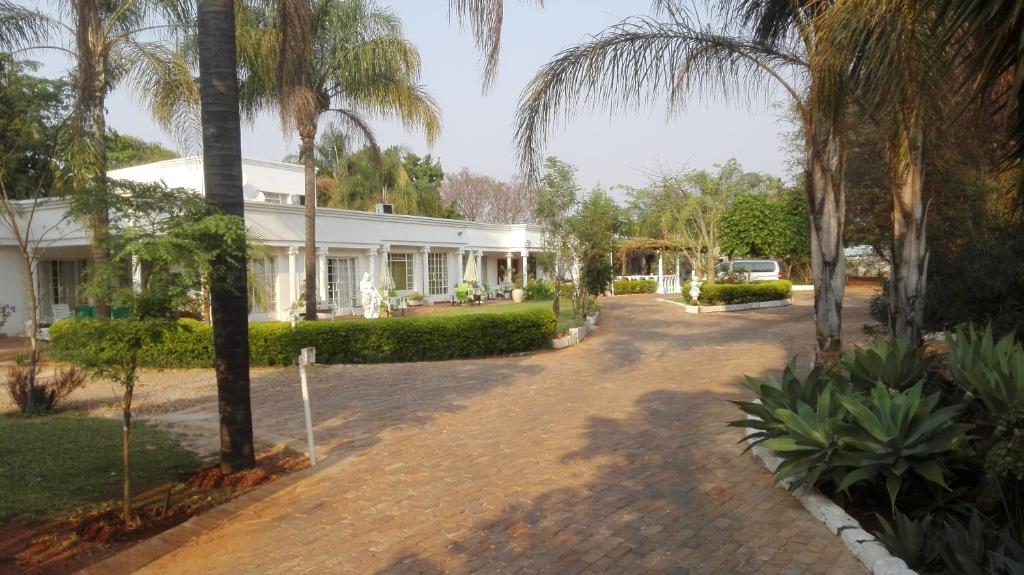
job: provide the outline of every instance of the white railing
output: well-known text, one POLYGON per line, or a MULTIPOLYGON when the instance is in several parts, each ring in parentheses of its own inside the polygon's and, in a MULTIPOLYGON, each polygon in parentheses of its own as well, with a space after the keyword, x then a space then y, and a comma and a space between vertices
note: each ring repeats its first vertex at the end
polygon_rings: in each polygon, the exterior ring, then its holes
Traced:
POLYGON ((660 289, 658 293, 669 294, 677 294, 681 293, 680 284, 678 276, 673 275, 669 276, 661 276, 659 284, 660 289))
POLYGON ((655 274, 651 274, 649 275, 622 275, 616 276, 616 280, 657 280, 658 276, 655 274))

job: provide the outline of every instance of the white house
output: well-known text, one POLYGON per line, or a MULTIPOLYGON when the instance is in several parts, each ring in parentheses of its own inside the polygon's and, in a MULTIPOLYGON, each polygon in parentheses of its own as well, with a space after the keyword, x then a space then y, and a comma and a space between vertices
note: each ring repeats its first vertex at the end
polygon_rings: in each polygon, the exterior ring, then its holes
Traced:
MULTIPOLYGON (((502 225, 404 215, 317 208, 317 290, 320 298, 331 300, 342 314, 360 306, 358 284, 364 271, 377 281, 386 265, 396 290, 404 296, 416 291, 434 301, 449 301, 454 286, 460 282, 469 259, 474 257, 484 283, 493 286, 509 281, 508 269, 523 282, 537 275, 535 253, 542 240, 540 227, 522 224, 502 225)), ((251 274, 267 285, 270 302, 267 309, 252 313, 250 321, 287 320, 296 304, 304 283, 304 191, 302 166, 288 163, 243 159, 243 179, 246 225, 270 250, 270 256, 250 263, 251 274)), ((39 297, 41 322, 47 323, 90 303, 79 298, 76 287, 89 257, 87 229, 67 218, 65 201, 47 199, 39 204, 32 225, 33 243, 39 245, 36 290, 39 297)), ((26 317, 25 276, 11 230, 0 224, 0 303, 12 303, 18 308, 4 330, 11 335, 24 331, 26 317)), ((167 185, 203 191, 202 160, 197 156, 110 171, 110 178, 147 182, 162 181, 167 185)))

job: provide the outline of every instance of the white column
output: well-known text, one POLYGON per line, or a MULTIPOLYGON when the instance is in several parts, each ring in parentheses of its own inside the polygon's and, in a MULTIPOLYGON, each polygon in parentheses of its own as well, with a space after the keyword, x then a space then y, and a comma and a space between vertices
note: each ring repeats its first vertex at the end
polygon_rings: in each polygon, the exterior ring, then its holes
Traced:
POLYGON ((457 276, 455 280, 454 285, 462 284, 464 272, 463 265, 463 258, 465 254, 465 249, 460 248, 456 254, 457 262, 457 276))
POLYGON ((374 278, 375 285, 379 284, 379 287, 383 288, 383 281, 382 281, 384 270, 388 268, 389 264, 389 258, 390 244, 383 244, 381 247, 380 271, 378 277, 374 278))
POLYGON ((377 259, 377 248, 372 248, 367 250, 367 254, 369 262, 369 266, 368 271, 370 275, 370 278, 374 285, 379 287, 379 278, 376 271, 377 269, 376 263, 377 259))
MULTIPOLYGON (((298 247, 293 246, 288 248, 289 288, 289 295, 290 299, 289 306, 297 303, 299 295, 299 286, 297 270, 298 262, 298 255, 299 251, 298 247)), ((292 310, 292 313, 297 313, 297 310, 292 310)))
POLYGON ((479 282, 481 286, 487 282, 487 277, 485 271, 482 267, 482 257, 483 253, 481 249, 475 252, 475 256, 477 261, 477 273, 479 277, 479 282))
POLYGON ((430 246, 425 246, 421 248, 422 258, 422 288, 420 292, 424 297, 429 297, 429 262, 430 246))
POLYGON ((660 250, 658 253, 658 273, 657 286, 656 293, 661 294, 665 294, 663 275, 663 255, 660 250))
POLYGON ((511 283, 513 278, 512 269, 512 253, 508 252, 506 255, 506 274, 505 283, 511 283))
POLYGON ((326 300, 328 291, 327 286, 327 258, 328 248, 324 247, 317 247, 317 270, 318 278, 317 298, 321 301, 326 300))
POLYGON ((528 263, 529 251, 524 249, 521 253, 522 263, 522 287, 526 288, 528 281, 528 263))
POLYGON ((676 252, 675 257, 675 275, 681 279, 682 277, 681 263, 680 256, 678 252, 676 252))
POLYGON ((132 255, 131 258, 132 280, 133 292, 139 294, 142 289, 142 276, 141 263, 137 255, 132 255))
POLYGON ((609 260, 610 266, 612 270, 612 281, 610 284, 610 293, 613 297, 615 294, 614 282, 616 277, 614 263, 614 252, 609 252, 609 260))

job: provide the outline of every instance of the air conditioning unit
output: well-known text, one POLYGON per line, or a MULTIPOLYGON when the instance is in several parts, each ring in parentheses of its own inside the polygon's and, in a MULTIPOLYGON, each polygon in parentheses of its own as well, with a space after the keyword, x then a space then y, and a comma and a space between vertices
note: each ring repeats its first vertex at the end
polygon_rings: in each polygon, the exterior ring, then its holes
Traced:
POLYGON ((379 214, 393 214, 394 212, 393 208, 393 204, 385 203, 378 203, 375 208, 375 212, 379 214))

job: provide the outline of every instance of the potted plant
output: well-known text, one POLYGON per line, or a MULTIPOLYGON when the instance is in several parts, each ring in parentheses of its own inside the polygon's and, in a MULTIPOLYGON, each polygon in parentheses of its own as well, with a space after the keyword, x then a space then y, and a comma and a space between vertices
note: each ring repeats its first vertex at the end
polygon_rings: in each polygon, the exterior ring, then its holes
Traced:
POLYGON ((3 329, 5 325, 9 318, 16 310, 15 306, 11 304, 0 304, 0 338, 7 337, 3 329))
POLYGON ((413 292, 406 296, 406 300, 410 306, 416 306, 425 305, 427 302, 427 298, 423 295, 417 292, 413 292))
POLYGON ((521 303, 524 299, 524 290, 522 289, 520 279, 518 275, 514 275, 512 280, 511 289, 511 297, 514 303, 521 303))

